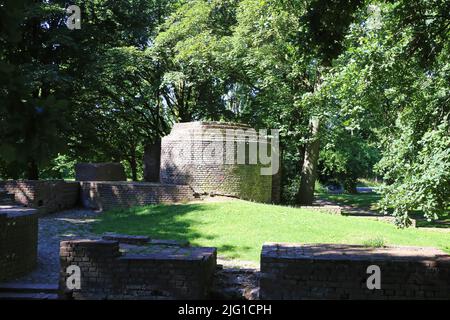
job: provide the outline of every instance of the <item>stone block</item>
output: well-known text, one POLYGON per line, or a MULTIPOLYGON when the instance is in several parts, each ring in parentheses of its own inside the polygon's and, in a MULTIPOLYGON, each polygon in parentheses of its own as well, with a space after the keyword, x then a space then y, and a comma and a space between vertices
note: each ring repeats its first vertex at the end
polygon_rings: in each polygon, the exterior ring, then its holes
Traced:
POLYGON ((263 246, 261 257, 261 267, 260 294, 262 299, 415 299, 447 299, 450 295, 450 282, 448 281, 450 273, 449 256, 439 250, 432 248, 410 247, 399 247, 370 248, 356 245, 267 243, 263 246), (368 290, 366 283, 368 277, 367 268, 371 265, 376 265, 380 267, 381 273, 381 290, 368 290))
POLYGON ((76 179, 78 181, 126 181, 127 179, 123 165, 119 163, 79 163, 75 165, 76 179))

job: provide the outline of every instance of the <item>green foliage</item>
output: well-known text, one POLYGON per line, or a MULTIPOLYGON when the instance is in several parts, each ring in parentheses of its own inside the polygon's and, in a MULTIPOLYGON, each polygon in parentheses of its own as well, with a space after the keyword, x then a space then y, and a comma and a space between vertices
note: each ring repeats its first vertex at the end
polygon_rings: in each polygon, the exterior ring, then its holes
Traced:
POLYGON ((332 128, 332 136, 327 137, 325 144, 322 148, 319 160, 319 178, 323 183, 330 182, 337 182, 344 187, 345 191, 352 193, 356 193, 357 182, 360 177, 368 177, 373 176, 372 168, 379 160, 379 152, 376 147, 361 136, 361 134, 350 132, 344 129, 332 128))
POLYGON ((448 25, 445 21, 448 16, 448 4, 438 1, 419 1, 413 5, 407 1, 400 1, 395 3, 377 3, 378 16, 366 10, 361 10, 346 39, 344 52, 334 63, 333 71, 325 78, 320 94, 324 108, 332 120, 339 116, 345 128, 359 132, 367 132, 363 135, 370 141, 376 142, 382 157, 377 167, 379 172, 384 175, 385 183, 383 204, 385 209, 392 208, 400 226, 407 226, 409 222, 408 215, 414 210, 422 210, 427 218, 434 219, 448 210, 450 197, 448 189, 450 172, 448 165, 449 134, 448 127, 449 107, 449 66, 448 25), (422 17, 417 8, 421 8, 427 14, 422 17))
POLYGON ((51 161, 50 165, 45 168, 41 173, 41 179, 56 179, 75 180, 75 167, 76 161, 71 159, 68 155, 63 155, 59 154, 58 156, 51 161))
POLYGON ((137 180, 142 177, 141 164, 144 147, 168 133, 173 122, 199 120, 227 120, 247 123, 257 128, 279 128, 281 132, 283 201, 293 203, 300 184, 300 173, 308 143, 320 140, 319 179, 324 183, 336 181, 346 186, 347 191, 354 192, 359 178, 382 174, 386 185, 383 189, 382 207, 396 216, 400 226, 408 225, 410 213, 419 211, 431 220, 447 215, 450 209, 449 126, 450 77, 449 2, 439 0, 393 1, 323 0, 293 1, 256 0, 103 0, 73 1, 82 8, 82 29, 70 31, 64 24, 66 2, 59 0, 43 1, 5 0, 0 8, 0 177, 8 178, 68 177, 73 174, 69 168, 77 161, 116 161, 124 163, 130 176, 137 180), (308 126, 311 117, 320 117, 321 129, 318 137, 310 136, 308 126))
POLYGON ((222 120, 228 120, 233 115, 226 110, 222 96, 226 91, 228 82, 223 71, 225 67, 220 57, 227 48, 222 39, 224 35, 230 32, 231 23, 234 23, 234 11, 236 1, 231 0, 209 1, 195 0, 184 3, 171 15, 161 27, 152 50, 164 72, 161 85, 163 101, 172 111, 176 121, 190 121, 199 119, 222 120))
POLYGON ((389 182, 382 190, 385 197, 381 203, 385 211, 392 207, 395 215, 401 225, 409 225, 409 214, 416 210, 421 210, 429 221, 437 219, 450 209, 450 127, 446 116, 436 128, 430 128, 418 139, 418 132, 413 130, 410 123, 403 123, 404 119, 400 118, 397 124, 399 129, 398 136, 391 137, 383 159, 378 165, 379 170, 384 173, 385 177, 389 182))
POLYGON ((38 166, 44 166, 49 164, 53 157, 66 149, 67 140, 65 134, 71 113, 69 102, 65 96, 70 82, 66 69, 56 67, 62 63, 66 52, 56 44, 72 41, 67 28, 59 23, 63 13, 57 4, 44 2, 8 1, 0 7, 2 30, 0 56, 0 137, 0 157, 5 164, 4 171, 8 176, 38 178, 38 166), (42 25, 40 21, 46 21, 47 25, 42 25))

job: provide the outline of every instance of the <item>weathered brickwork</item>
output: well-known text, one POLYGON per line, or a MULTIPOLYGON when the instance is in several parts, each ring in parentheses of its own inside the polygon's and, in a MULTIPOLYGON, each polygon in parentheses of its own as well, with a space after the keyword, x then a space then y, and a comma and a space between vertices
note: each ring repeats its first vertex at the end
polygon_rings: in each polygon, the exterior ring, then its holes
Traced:
POLYGON ((280 169, 277 173, 272 176, 272 190, 271 199, 273 204, 280 204, 281 202, 281 178, 282 178, 281 174, 281 170, 280 169))
POLYGON ((271 202, 272 192, 272 175, 261 175, 261 168, 268 166, 261 164, 259 160, 254 164, 250 164, 248 151, 250 143, 257 147, 257 135, 251 135, 238 134, 228 142, 224 141, 228 130, 246 130, 251 128, 244 125, 209 122, 194 122, 190 123, 178 123, 174 125, 171 134, 162 139, 161 148, 161 165, 160 178, 162 183, 189 185, 199 194, 212 194, 230 196, 262 202, 271 202), (244 156, 245 160, 244 164, 238 164, 237 157, 238 145, 246 145, 247 152, 244 156), (224 150, 215 154, 216 150, 224 150))
POLYGON ((77 181, 126 181, 127 179, 123 165, 120 163, 79 163, 75 165, 75 173, 77 181))
POLYGON ((0 282, 10 280, 22 275, 30 271, 36 266, 37 259, 38 220, 36 210, 31 209, 23 209, 19 210, 11 209, 2 209, 0 216, 0 282))
POLYGON ((189 186, 160 184, 152 183, 128 182, 81 182, 81 201, 84 207, 96 209, 105 210, 116 208, 125 208, 135 206, 139 206, 162 203, 169 203, 189 201, 194 199, 194 192, 189 186))
POLYGON ((441 251, 431 248, 405 247, 370 248, 362 246, 323 244, 313 245, 270 243, 263 246, 261 257, 261 266, 260 295, 262 299, 411 299, 450 299, 450 257, 441 251), (369 276, 366 269, 371 265, 376 265, 380 267, 381 273, 381 290, 368 290, 367 285, 367 280, 369 276))
POLYGON ((159 174, 160 168, 161 140, 159 140, 152 144, 147 144, 144 149, 143 163, 144 177, 144 181, 149 182, 154 182, 156 183, 160 181, 159 174))
POLYGON ((60 249, 61 274, 60 279, 60 294, 61 298, 86 299, 203 299, 207 298, 212 284, 213 276, 216 266, 216 248, 173 248, 157 250, 153 253, 141 254, 122 254, 119 250, 119 242, 103 240, 77 240, 61 242, 60 249), (66 285, 68 275, 65 271, 69 265, 75 265, 80 267, 81 275, 81 289, 68 289, 66 285))
POLYGON ((14 194, 15 202, 24 206, 31 208, 36 208, 42 214, 51 213, 75 207, 78 202, 79 196, 79 183, 60 180, 10 180, 6 181, 0 182, 0 187, 12 194, 14 194))

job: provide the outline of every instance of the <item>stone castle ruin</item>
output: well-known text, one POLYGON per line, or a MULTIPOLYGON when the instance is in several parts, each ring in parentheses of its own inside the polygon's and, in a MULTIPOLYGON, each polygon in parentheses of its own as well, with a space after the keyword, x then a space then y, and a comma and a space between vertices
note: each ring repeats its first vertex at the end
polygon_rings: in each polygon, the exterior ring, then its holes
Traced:
POLYGON ((105 210, 162 203, 169 203, 189 201, 204 195, 221 195, 268 203, 279 196, 279 185, 271 172, 274 162, 278 168, 277 154, 272 151, 271 139, 266 139, 266 134, 258 133, 248 126, 240 124, 209 122, 176 123, 170 135, 163 138, 160 144, 155 144, 149 149, 150 157, 144 160, 146 167, 146 178, 149 182, 128 182, 123 167, 120 163, 82 163, 75 165, 76 181, 52 180, 31 181, 27 180, 12 180, 0 181, 0 267, 3 280, 25 273, 33 268, 36 263, 38 225, 37 220, 39 216, 73 208, 77 206, 93 209, 105 210))
MULTIPOLYGON (((262 202, 276 202, 279 197, 279 184, 277 139, 267 139, 267 132, 257 132, 248 126, 237 124, 209 122, 176 123, 171 133, 149 149, 153 153, 146 162, 149 182, 128 182, 122 165, 113 163, 79 164, 76 168, 77 181, 0 181, 0 282, 8 281, 33 270, 37 263, 38 235, 38 219, 40 215, 80 206, 103 210, 160 203, 183 202, 204 195, 221 195, 262 202)), ((251 273, 258 281, 259 293, 254 295, 251 290, 248 296, 264 299, 446 299, 450 296, 450 256, 439 250, 414 247, 392 247, 374 248, 350 245, 266 243, 262 246, 260 272, 251 273), (376 291, 367 288, 367 271, 374 263, 383 269, 383 288, 376 291)), ((74 239, 60 242, 59 255, 60 261, 59 286, 55 289, 60 299, 198 299, 228 297, 230 288, 224 279, 228 273, 217 265, 217 249, 191 246, 186 242, 116 234, 104 234, 101 239, 74 239), (82 274, 79 287, 68 287, 68 266, 77 266, 82 274)), ((36 287, 33 283, 31 290, 35 293, 36 287)))
POLYGON ((162 139, 161 146, 161 156, 160 175, 161 183, 167 184, 188 185, 198 194, 221 195, 268 203, 272 201, 272 173, 267 165, 272 165, 272 155, 275 159, 276 154, 271 155, 271 140, 261 136, 249 126, 238 124, 210 122, 176 123, 170 134, 162 139))
POLYGON ((280 195, 279 174, 271 174, 279 168, 278 154, 272 139, 246 125, 229 123, 209 122, 176 123, 170 134, 162 139, 161 143, 152 146, 146 160, 146 182, 135 182, 127 181, 123 167, 120 163, 81 163, 76 165, 76 181, 50 180, 43 181, 11 180, 0 182, 0 187, 10 193, 17 204, 31 208, 36 208, 41 215, 71 208, 78 204, 87 208, 106 210, 115 208, 189 201, 204 195, 220 195, 267 203, 277 203, 280 195))

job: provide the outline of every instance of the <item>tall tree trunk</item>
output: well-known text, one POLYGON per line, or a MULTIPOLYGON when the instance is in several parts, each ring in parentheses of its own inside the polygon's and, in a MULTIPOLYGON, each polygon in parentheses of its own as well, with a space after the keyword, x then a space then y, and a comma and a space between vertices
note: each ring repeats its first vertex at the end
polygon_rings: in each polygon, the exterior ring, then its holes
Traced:
POLYGON ((144 149, 144 155, 143 159, 144 167, 144 181, 151 182, 159 182, 160 178, 159 176, 160 168, 161 144, 161 140, 162 139, 158 138, 155 143, 147 144, 144 149))
POLYGON ((39 170, 36 162, 34 159, 30 158, 27 163, 27 167, 26 176, 28 180, 38 180, 39 178, 39 170))
POLYGON ((299 191, 297 195, 297 203, 303 205, 311 205, 314 199, 314 191, 315 183, 317 175, 317 166, 319 155, 320 148, 319 133, 319 119, 315 117, 310 119, 309 127, 311 142, 306 146, 302 169, 301 174, 301 181, 299 191))
POLYGON ((132 177, 132 181, 136 181, 138 180, 137 175, 137 163, 135 150, 133 150, 132 154, 129 159, 130 168, 131 168, 132 177))
POLYGON ((344 181, 344 190, 348 193, 353 194, 357 194, 357 185, 358 179, 356 178, 349 178, 344 181))

